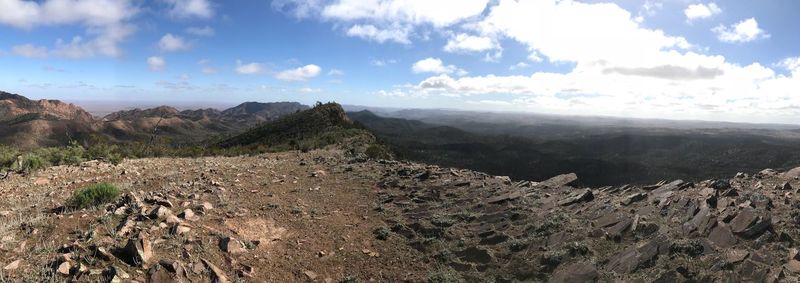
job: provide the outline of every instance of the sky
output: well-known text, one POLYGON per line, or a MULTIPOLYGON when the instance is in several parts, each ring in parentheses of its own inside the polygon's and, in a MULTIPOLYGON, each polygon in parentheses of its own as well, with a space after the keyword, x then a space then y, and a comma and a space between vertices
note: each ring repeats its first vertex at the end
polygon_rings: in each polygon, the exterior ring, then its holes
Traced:
POLYGON ((336 101, 344 104, 409 108, 439 108, 560 114, 800 124, 800 39, 798 35, 800 2, 791 0, 734 1, 645 0, 596 1, 544 0, 259 0, 237 1, 205 0, 0 0, 0 89, 30 97, 82 101, 237 103, 245 101, 297 101, 305 103, 336 101))

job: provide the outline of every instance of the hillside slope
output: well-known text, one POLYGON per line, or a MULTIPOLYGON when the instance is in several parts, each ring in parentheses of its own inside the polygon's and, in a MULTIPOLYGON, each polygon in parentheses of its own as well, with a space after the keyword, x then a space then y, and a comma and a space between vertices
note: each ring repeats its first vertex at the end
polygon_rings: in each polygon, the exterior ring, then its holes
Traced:
POLYGON ((31 176, 13 175, 0 182, 0 263, 3 281, 48 282, 66 280, 89 282, 108 280, 220 282, 695 282, 798 282, 800 258, 794 244, 800 233, 796 212, 799 169, 782 173, 770 170, 723 179, 694 182, 678 180, 645 186, 572 187, 578 177, 572 174, 560 175, 541 182, 522 181, 471 171, 415 163, 355 158, 342 149, 304 152, 295 151, 252 156, 175 159, 166 158, 127 160, 117 166, 90 161, 79 167, 54 167, 31 176), (124 197, 97 209, 71 211, 62 206, 75 189, 102 180, 120 185, 124 197))
POLYGON ((221 141, 218 145, 224 148, 247 146, 265 146, 274 148, 297 149, 314 149, 336 144, 354 147, 360 147, 363 153, 363 147, 375 141, 371 133, 355 124, 349 119, 340 105, 335 103, 319 104, 311 109, 288 115, 271 122, 264 123, 248 131, 221 141))
MULTIPOLYGON (((363 124, 386 142, 395 147, 403 157, 420 162, 471 169, 498 175, 507 175, 517 179, 542 180, 564 172, 574 172, 580 175, 583 184, 595 186, 651 183, 666 179, 721 178, 742 171, 756 171, 762 168, 792 168, 800 159, 800 139, 772 131, 762 130, 722 129, 691 130, 673 129, 628 129, 624 131, 593 129, 594 134, 571 136, 566 138, 551 136, 539 138, 520 128, 517 134, 496 135, 464 130, 456 127, 427 123, 421 121, 382 117, 368 111, 347 113, 355 120, 363 124)), ((504 128, 503 124, 496 124, 495 128, 504 128)))
POLYGON ((25 148, 32 148, 40 146, 49 146, 65 144, 71 140, 84 138, 94 132, 95 121, 90 114, 79 107, 56 100, 43 100, 33 101, 21 96, 0 91, 0 143, 25 148))

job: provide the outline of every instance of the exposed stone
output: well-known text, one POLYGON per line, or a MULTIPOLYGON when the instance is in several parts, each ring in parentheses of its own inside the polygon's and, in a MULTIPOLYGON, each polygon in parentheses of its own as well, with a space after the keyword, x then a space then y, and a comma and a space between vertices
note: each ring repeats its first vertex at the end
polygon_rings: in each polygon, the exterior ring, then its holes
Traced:
POLYGON ((581 202, 586 202, 590 201, 594 199, 594 196, 591 190, 592 189, 586 189, 579 192, 576 192, 571 194, 566 198, 560 201, 559 200, 559 205, 564 206, 575 204, 581 202))
POLYGON ((184 219, 191 221, 196 221, 200 218, 197 216, 196 216, 194 212, 190 209, 185 209, 179 216, 184 219))
POLYGON ((161 205, 156 205, 151 209, 149 213, 149 217, 153 219, 158 219, 165 218, 173 213, 172 212, 169 208, 161 205))
POLYGON ((559 283, 562 282, 566 283, 573 282, 594 282, 598 278, 599 274, 594 264, 587 262, 581 262, 579 263, 575 263, 564 266, 561 267, 554 272, 549 282, 559 283))
POLYGON ((201 260, 206 267, 211 271, 213 278, 213 282, 222 283, 228 283, 230 282, 226 276, 223 270, 222 270, 207 260, 205 259, 201 259, 201 260))
POLYGON ((731 231, 736 235, 748 238, 756 237, 768 229, 771 225, 771 219, 767 216, 760 216, 754 209, 746 208, 741 210, 731 222, 731 231))
POLYGON ((71 273, 72 265, 69 261, 65 261, 61 263, 60 263, 56 269, 56 272, 62 275, 68 275, 71 273))
POLYGON ((3 270, 9 271, 11 270, 15 270, 21 265, 19 264, 23 261, 20 259, 16 259, 18 260, 13 261, 5 266, 4 265, 3 270))
POLYGON ((141 237, 139 238, 129 239, 126 245, 123 249, 121 255, 122 253, 123 258, 119 258, 132 266, 141 266, 149 262, 152 256, 152 252, 151 243, 146 237, 141 237))
POLYGON ((736 244, 737 240, 735 236, 732 233, 730 229, 727 225, 721 224, 717 224, 711 231, 707 239, 713 244, 722 249, 728 248, 736 244))
POLYGON ((626 205, 626 206, 639 201, 646 199, 648 194, 644 192, 639 192, 641 193, 636 193, 629 195, 622 200, 621 203, 622 205, 626 205))
POLYGON ((237 254, 245 252, 245 251, 244 247, 242 243, 236 239, 231 237, 225 237, 220 239, 219 244, 220 249, 225 252, 231 254, 237 254))

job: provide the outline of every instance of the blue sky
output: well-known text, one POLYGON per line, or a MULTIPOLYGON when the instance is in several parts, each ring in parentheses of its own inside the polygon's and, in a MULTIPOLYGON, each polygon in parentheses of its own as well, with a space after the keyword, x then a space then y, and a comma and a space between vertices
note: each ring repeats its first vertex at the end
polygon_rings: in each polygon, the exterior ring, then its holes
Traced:
POLYGON ((44 0, 38 1, 0 0, 0 89, 36 98, 52 98, 70 101, 185 102, 299 101, 306 103, 326 101, 375 106, 466 109, 682 119, 797 123, 800 113, 800 43, 795 28, 800 22, 791 12, 800 10, 798 1, 665 1, 445 0, 435 1, 333 0, 218 1, 212 0, 44 0))

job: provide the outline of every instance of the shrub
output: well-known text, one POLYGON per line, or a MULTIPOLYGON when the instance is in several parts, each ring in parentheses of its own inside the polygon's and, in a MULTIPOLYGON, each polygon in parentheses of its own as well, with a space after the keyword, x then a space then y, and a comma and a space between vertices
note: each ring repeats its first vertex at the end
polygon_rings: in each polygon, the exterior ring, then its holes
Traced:
POLYGON ((85 208, 104 204, 113 201, 119 197, 120 191, 115 185, 108 183, 97 183, 82 188, 73 192, 72 196, 68 201, 68 206, 75 208, 85 208))
POLYGON ((390 235, 390 230, 385 227, 379 227, 373 230, 373 234, 375 235, 376 239, 382 240, 386 240, 388 239, 390 235))
POLYGON ((369 145, 365 151, 365 155, 366 154, 368 158, 375 159, 392 159, 392 155, 389 149, 382 145, 373 143, 373 144, 369 145))
POLYGON ((49 165, 48 161, 44 158, 36 154, 27 154, 22 157, 21 167, 16 169, 21 172, 28 174, 43 169, 49 165))

